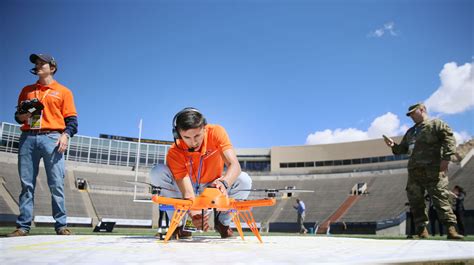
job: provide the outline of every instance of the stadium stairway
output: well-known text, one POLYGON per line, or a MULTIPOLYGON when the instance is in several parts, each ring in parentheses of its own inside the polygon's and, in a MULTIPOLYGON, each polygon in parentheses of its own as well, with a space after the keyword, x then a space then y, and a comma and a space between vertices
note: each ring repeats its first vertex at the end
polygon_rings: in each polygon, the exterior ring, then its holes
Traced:
POLYGON ((19 208, 11 193, 6 189, 5 184, 5 180, 4 178, 0 176, 0 224, 5 225, 13 225, 15 222, 16 218, 19 214, 19 208))
POLYGON ((76 184, 76 178, 74 172, 74 170, 67 170, 66 173, 66 181, 70 182, 68 183, 70 188, 79 191, 80 197, 82 200, 85 211, 86 212, 88 217, 92 218, 92 226, 94 226, 98 224, 99 220, 96 209, 95 208, 92 202, 92 200, 89 193, 87 189, 83 190, 81 190, 77 189, 76 184))
POLYGON ((19 214, 18 204, 17 204, 12 195, 6 188, 5 185, 5 179, 2 177, 0 177, 0 191, 1 197, 4 201, 11 212, 17 215, 19 214))
POLYGON ((281 213, 287 208, 285 207, 291 207, 286 205, 289 203, 289 200, 282 200, 278 203, 278 207, 275 208, 272 214, 268 220, 268 223, 276 222, 279 218, 281 213))
POLYGON ((360 197, 361 196, 355 195, 349 195, 346 199, 337 209, 334 213, 330 215, 330 217, 323 222, 319 227, 317 233, 320 234, 325 234, 327 231, 330 224, 331 223, 336 222, 354 205, 360 197))

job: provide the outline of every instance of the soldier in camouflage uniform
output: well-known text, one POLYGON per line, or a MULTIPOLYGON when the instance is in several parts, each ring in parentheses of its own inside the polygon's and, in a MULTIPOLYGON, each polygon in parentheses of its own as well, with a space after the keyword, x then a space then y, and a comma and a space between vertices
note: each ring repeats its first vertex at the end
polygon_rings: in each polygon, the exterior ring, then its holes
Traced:
POLYGON ((394 154, 406 154, 409 156, 408 169, 409 174, 406 189, 407 195, 414 218, 416 226, 416 232, 420 238, 427 238, 429 235, 426 227, 428 222, 424 197, 426 191, 433 200, 433 203, 438 213, 441 222, 448 227, 448 231, 447 235, 448 239, 461 239, 464 237, 457 233, 455 226, 457 222, 449 201, 448 178, 446 174, 449 162, 454 154, 456 145, 452 130, 446 123, 438 119, 429 119, 426 108, 422 103, 420 103, 410 106, 407 115, 411 117, 415 125, 408 130, 399 145, 389 138, 385 138, 386 144, 391 147, 394 154))

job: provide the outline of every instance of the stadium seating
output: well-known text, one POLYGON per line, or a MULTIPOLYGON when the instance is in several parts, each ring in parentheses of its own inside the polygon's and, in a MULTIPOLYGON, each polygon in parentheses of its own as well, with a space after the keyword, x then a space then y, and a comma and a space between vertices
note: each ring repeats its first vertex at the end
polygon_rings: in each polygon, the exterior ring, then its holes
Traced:
MULTIPOLYGON (((37 179, 37 183, 35 191, 35 204, 34 215, 51 215, 51 198, 46 175, 44 169, 41 165, 37 179)), ((82 217, 86 217, 88 216, 83 203, 81 195, 74 185, 71 185, 71 177, 66 172, 65 181, 65 189, 66 205, 69 216, 82 217)), ((0 167, 2 170, 1 176, 5 178, 5 185, 11 196, 18 205, 19 196, 21 191, 21 187, 16 164, 12 164, 0 162, 0 167)))
POLYGON ((367 222, 395 218, 401 214, 406 208, 405 204, 407 201, 405 189, 407 178, 407 173, 403 174, 397 174, 378 177, 368 184, 368 194, 361 195, 360 198, 348 211, 340 220, 346 222, 367 222))

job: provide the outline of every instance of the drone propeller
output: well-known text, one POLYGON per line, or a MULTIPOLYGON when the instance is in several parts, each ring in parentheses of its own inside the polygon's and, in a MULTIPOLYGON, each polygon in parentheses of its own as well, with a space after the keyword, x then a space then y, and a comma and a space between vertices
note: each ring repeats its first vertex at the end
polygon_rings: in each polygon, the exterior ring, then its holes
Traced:
POLYGON ((126 183, 139 186, 149 187, 154 195, 154 193, 155 193, 159 195, 161 192, 161 190, 166 190, 176 192, 176 190, 153 185, 153 184, 147 182, 135 181, 125 181, 126 183))
POLYGON ((267 193, 267 196, 270 197, 277 197, 277 193, 279 196, 279 197, 283 195, 284 194, 286 194, 287 197, 292 197, 293 193, 298 193, 315 192, 312 190, 307 190, 290 188, 286 187, 288 188, 276 189, 267 188, 265 189, 246 189, 242 191, 259 192, 263 192, 267 193))
POLYGON ((314 190, 308 190, 298 189, 285 188, 281 189, 245 189, 241 191, 261 192, 292 192, 290 193, 297 192, 299 193, 304 192, 314 192, 314 190))

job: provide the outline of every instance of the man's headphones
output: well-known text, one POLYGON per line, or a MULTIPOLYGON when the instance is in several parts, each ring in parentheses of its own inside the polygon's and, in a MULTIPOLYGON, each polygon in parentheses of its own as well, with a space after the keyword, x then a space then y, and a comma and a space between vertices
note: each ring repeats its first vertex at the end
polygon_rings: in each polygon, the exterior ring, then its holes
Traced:
POLYGON ((203 114, 197 109, 192 107, 187 107, 183 109, 174 116, 172 124, 172 130, 173 136, 176 142, 176 139, 181 139, 181 137, 178 131, 177 125, 177 121, 180 116, 185 113, 192 112, 194 112, 202 116, 203 118, 203 126, 207 125, 207 121, 203 114))

